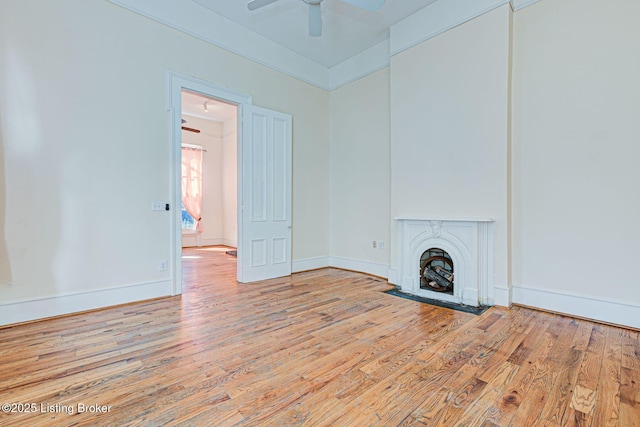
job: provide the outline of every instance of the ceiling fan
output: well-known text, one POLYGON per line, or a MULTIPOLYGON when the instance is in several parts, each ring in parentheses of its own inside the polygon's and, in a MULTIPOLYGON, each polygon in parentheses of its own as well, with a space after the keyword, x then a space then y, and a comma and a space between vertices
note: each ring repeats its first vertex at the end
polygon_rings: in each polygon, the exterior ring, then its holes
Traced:
MULTIPOLYGON (((200 133, 201 131, 198 129, 193 128, 185 126, 182 126, 182 130, 183 130, 196 133, 200 133)), ((188 122, 184 119, 182 119, 182 125, 183 125, 188 122)))
MULTIPOLYGON (((313 37, 318 37, 322 35, 322 27, 321 4, 322 0, 301 0, 309 5, 308 10, 309 35, 313 37)), ((378 11, 384 4, 385 0, 341 0, 344 2, 363 9, 371 11, 378 11)), ((252 11, 277 1, 279 0, 250 0, 247 5, 248 9, 252 11)))

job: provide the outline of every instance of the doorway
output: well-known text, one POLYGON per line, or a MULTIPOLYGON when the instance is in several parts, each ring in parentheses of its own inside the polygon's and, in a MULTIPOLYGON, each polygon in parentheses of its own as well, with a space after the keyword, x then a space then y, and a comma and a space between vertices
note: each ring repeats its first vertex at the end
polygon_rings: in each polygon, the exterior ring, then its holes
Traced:
POLYGON ((229 251, 236 251, 237 243, 237 106, 186 90, 182 90, 182 175, 181 180, 182 204, 181 208, 182 230, 182 247, 224 246, 229 247, 229 251))
MULTIPOLYGON (((292 191, 292 115, 252 105, 251 96, 189 76, 168 71, 168 97, 171 116, 170 194, 172 202, 171 233, 170 254, 174 296, 182 293, 182 213, 180 208, 182 204, 182 100, 184 92, 236 107, 236 149, 237 157, 236 184, 237 188, 236 211, 237 281, 243 283, 291 275, 292 191)), ((202 110, 213 104, 203 102, 202 110)))
POLYGON ((218 258, 230 258, 224 262, 225 270, 236 265, 237 250, 237 149, 238 107, 198 93, 183 89, 181 95, 182 148, 181 207, 183 281, 189 283, 187 271, 193 269, 195 259, 219 253, 218 258))

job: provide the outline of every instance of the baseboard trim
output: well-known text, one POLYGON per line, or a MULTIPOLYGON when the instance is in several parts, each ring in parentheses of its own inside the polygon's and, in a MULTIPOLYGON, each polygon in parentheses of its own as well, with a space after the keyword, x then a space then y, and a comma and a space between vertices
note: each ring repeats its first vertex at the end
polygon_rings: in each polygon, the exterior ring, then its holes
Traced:
POLYGON ((313 270, 328 267, 330 266, 329 261, 330 258, 327 256, 322 257, 316 257, 308 258, 297 260, 292 260, 292 272, 294 273, 313 270))
POLYGON ((512 287, 508 287, 494 286, 493 304, 500 306, 507 307, 511 306, 512 298, 512 287))
POLYGON ((398 270, 395 268, 389 268, 387 275, 388 281, 389 283, 394 285, 398 285, 398 280, 397 278, 398 274, 398 270))
POLYGON ((172 295, 173 289, 170 279, 161 281, 147 282, 110 288, 86 291, 19 301, 0 303, 0 326, 16 324, 92 310, 172 295))
POLYGON ((332 267, 357 272, 368 274, 386 279, 388 278, 389 269, 389 265, 338 257, 315 257, 297 260, 292 261, 292 272, 294 273, 319 269, 321 268, 332 267))
POLYGON ((197 237, 193 234, 182 234, 182 248, 193 248, 209 246, 222 246, 237 247, 236 242, 228 239, 216 238, 218 239, 200 239, 200 244, 198 245, 197 237))
POLYGON ((236 242, 228 239, 201 239, 201 246, 222 246, 237 247, 237 246, 236 242))
POLYGON ((543 289, 537 289, 520 286, 512 286, 512 303, 588 319, 638 329, 640 328, 640 306, 617 301, 597 299, 592 297, 565 293, 543 289))
POLYGON ((330 257, 330 266, 342 269, 365 273, 380 277, 386 279, 388 278, 388 274, 389 266, 386 264, 382 264, 339 257, 330 257))

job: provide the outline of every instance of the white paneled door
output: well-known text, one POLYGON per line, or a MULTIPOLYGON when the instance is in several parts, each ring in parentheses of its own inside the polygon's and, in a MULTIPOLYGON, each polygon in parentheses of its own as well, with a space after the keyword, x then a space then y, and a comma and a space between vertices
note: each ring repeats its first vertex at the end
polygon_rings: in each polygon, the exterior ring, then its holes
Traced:
POLYGON ((292 116, 251 105, 244 105, 243 110, 242 177, 242 203, 241 218, 242 224, 239 253, 242 258, 239 280, 244 283, 291 275, 291 216, 292 142, 292 116))

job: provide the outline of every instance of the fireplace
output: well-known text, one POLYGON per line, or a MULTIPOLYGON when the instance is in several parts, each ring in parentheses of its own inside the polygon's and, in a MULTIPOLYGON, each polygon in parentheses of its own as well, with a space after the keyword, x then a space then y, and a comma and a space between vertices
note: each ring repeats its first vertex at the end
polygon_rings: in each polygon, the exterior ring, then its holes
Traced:
POLYGON ((402 292, 422 297, 475 306, 493 304, 493 219, 450 219, 397 217, 399 234, 398 273, 398 284, 402 292))
POLYGON ((441 292, 453 295, 454 287, 454 265, 451 257, 445 250, 438 248, 430 248, 421 255, 420 262, 420 288, 437 292, 441 292))

